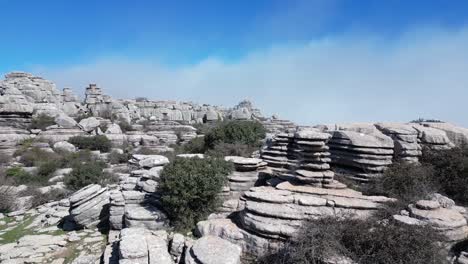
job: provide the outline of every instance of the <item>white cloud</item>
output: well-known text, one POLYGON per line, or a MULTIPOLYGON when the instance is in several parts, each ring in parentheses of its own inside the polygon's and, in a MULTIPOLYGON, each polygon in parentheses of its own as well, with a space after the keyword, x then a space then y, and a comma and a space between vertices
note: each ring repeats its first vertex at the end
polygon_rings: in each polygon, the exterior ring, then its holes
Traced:
POLYGON ((218 58, 208 58, 196 64, 173 68, 151 62, 126 58, 101 58, 87 64, 56 68, 38 68, 34 71, 58 83, 59 87, 71 86, 82 94, 87 83, 94 82, 103 88, 106 93, 119 98, 131 98, 142 96, 154 99, 175 99, 231 106, 245 98, 251 99, 268 114, 277 113, 282 117, 294 120, 303 124, 370 121, 408 121, 419 117, 443 119, 468 126, 468 28, 452 31, 430 28, 409 32, 397 40, 389 41, 376 36, 349 34, 316 40, 302 46, 281 46, 254 52, 235 62, 228 62, 218 58))

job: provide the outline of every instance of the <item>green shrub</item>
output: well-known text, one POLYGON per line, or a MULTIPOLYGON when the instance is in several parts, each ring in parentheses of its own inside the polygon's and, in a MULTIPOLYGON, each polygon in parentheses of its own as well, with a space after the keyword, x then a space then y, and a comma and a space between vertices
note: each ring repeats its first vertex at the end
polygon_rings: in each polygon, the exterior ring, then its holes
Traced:
POLYGON ((89 137, 83 136, 76 136, 69 139, 68 142, 81 149, 98 150, 102 152, 109 152, 112 147, 112 143, 111 142, 106 136, 102 135, 101 135, 89 137))
POLYGON ((20 160, 19 161, 25 165, 27 167, 38 166, 42 163, 47 161, 59 159, 61 157, 57 153, 45 151, 39 148, 35 147, 31 148, 29 148, 22 151, 20 156, 20 160))
POLYGON ((266 131, 261 123, 254 121, 227 121, 214 124, 198 125, 198 132, 202 131, 207 134, 203 137, 197 137, 182 145, 182 151, 185 153, 204 153, 215 156, 243 156, 248 157, 262 145, 262 141, 265 137, 266 131))
POLYGON ((232 164, 221 159, 213 158, 207 158, 203 159, 195 158, 176 158, 173 162, 168 165, 162 170, 160 184, 161 200, 163 208, 167 212, 173 226, 178 230, 191 230, 197 222, 201 220, 214 211, 219 204, 218 195, 221 191, 227 175, 232 171, 232 164))
POLYGON ((11 211, 13 207, 15 199, 14 200, 14 195, 12 195, 12 188, 6 186, 10 186, 14 185, 14 180, 6 176, 5 170, 4 168, 0 168, 0 186, 2 186, 0 189, 0 213, 7 213, 11 211))
POLYGON ((258 122, 254 121, 229 121, 221 123, 210 131, 205 135, 205 143, 208 148, 213 149, 216 145, 220 143, 239 144, 243 144, 257 147, 261 146, 261 140, 265 137, 266 131, 262 124, 258 122))
POLYGON ((55 118, 53 117, 51 117, 45 114, 40 114, 32 119, 31 123, 28 128, 31 129, 40 129, 44 131, 48 126, 55 125, 55 118))
POLYGON ((306 223, 295 238, 288 241, 282 249, 261 259, 258 263, 279 264, 312 263, 316 264, 331 263, 325 261, 335 257, 346 257, 359 264, 391 264, 400 263, 423 264, 436 264, 445 263, 443 249, 437 242, 440 238, 435 231, 428 227, 404 225, 392 221, 385 223, 369 220, 355 220, 347 218, 327 217, 306 223))
POLYGON ((5 172, 6 177, 11 179, 13 180, 15 184, 19 185, 24 184, 28 184, 36 182, 37 180, 34 176, 23 169, 24 168, 18 167, 10 167, 12 168, 8 168, 5 172))
POLYGON ((434 167, 436 180, 440 186, 440 192, 444 193, 456 201, 464 204, 468 204, 468 147, 459 147, 449 150, 442 150, 438 151, 427 149, 423 149, 423 155, 421 159, 422 164, 434 167))
POLYGON ((118 151, 114 150, 109 153, 109 163, 114 164, 118 164, 127 163, 131 158, 131 154, 129 153, 123 152, 125 153, 119 153, 118 151))
POLYGON ((98 161, 89 161, 82 163, 77 162, 73 164, 72 168, 72 172, 65 177, 64 182, 67 187, 72 190, 78 190, 90 184, 108 184, 111 180, 111 176, 102 172, 105 167, 105 163, 98 161))
POLYGON ((208 155, 221 157, 230 156, 237 156, 250 157, 254 151, 258 150, 258 147, 250 146, 245 144, 237 143, 233 144, 229 143, 217 143, 214 148, 209 150, 206 152, 208 155))
POLYGON ((438 191, 439 187, 437 182, 435 179, 435 174, 434 170, 431 166, 415 164, 401 163, 394 163, 386 170, 383 176, 373 181, 368 184, 366 192, 372 194, 383 195, 399 199, 400 201, 408 203, 423 199, 430 194, 438 191))
POLYGON ((186 143, 187 144, 182 145, 182 150, 179 152, 190 153, 205 153, 206 151, 205 141, 203 137, 196 137, 186 143))

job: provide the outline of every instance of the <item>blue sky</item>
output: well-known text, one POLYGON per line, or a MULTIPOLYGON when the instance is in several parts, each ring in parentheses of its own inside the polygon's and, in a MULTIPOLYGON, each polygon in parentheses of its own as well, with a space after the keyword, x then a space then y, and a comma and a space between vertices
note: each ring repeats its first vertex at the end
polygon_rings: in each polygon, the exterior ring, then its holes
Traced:
POLYGON ((263 110, 306 124, 319 123, 385 121, 407 121, 418 117, 439 118, 468 126, 466 101, 468 92, 468 1, 421 1, 321 0, 155 1, 89 1, 60 1, 56 0, 30 1, 0 0, 2 30, 0 40, 0 73, 16 70, 30 71, 55 81, 59 87, 70 86, 81 95, 87 82, 97 82, 108 94, 122 98, 145 96, 155 99, 179 99, 230 106, 244 98, 252 99, 263 110))

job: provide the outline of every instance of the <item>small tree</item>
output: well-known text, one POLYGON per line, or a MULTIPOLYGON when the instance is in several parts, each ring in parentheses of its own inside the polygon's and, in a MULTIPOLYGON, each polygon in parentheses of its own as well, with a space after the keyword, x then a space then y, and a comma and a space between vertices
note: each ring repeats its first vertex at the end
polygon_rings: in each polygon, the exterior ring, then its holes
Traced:
POLYGON ((207 158, 203 159, 195 158, 176 158, 173 162, 166 166, 161 173, 160 188, 162 205, 171 220, 174 227, 178 230, 191 230, 197 222, 201 220, 214 211, 219 204, 218 195, 221 191, 227 175, 232 171, 232 164, 221 159, 213 158, 207 158))
POLYGON ((112 143, 111 142, 106 136, 102 135, 101 135, 89 137, 83 136, 77 136, 73 137, 68 140, 69 142, 70 143, 81 149, 96 150, 98 150, 102 152, 109 152, 112 147, 112 143))

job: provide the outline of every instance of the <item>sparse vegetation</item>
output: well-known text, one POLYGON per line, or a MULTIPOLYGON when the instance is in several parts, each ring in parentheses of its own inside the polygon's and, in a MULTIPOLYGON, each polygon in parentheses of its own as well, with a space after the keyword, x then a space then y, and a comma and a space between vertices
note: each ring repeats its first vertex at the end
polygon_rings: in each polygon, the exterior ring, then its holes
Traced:
POLYGON ((228 174, 232 171, 232 164, 221 159, 215 158, 207 158, 203 159, 195 158, 176 158, 173 162, 166 166, 162 172, 160 184, 161 200, 163 207, 168 214, 175 229, 186 231, 192 229, 196 223, 211 213, 219 205, 218 194, 220 192, 228 174))
POLYGON ((38 180, 34 176, 26 171, 21 167, 10 167, 12 168, 8 168, 5 172, 6 177, 12 180, 16 185, 27 184, 31 184, 36 182, 38 180))
POLYGON ((127 152, 121 153, 115 150, 114 150, 109 153, 109 163, 112 164, 118 164, 127 163, 130 158, 131 160, 131 154, 127 152))
POLYGON ((400 202, 409 203, 421 199, 423 199, 427 196, 439 190, 438 182, 435 180, 436 176, 434 169, 429 165, 425 165, 402 163, 394 163, 387 169, 382 177, 375 180, 368 184, 366 192, 370 194, 384 195, 390 197, 397 198, 400 202))
POLYGON ((288 241, 282 249, 259 260, 259 264, 294 264, 298 263, 307 264, 322 264, 334 258, 344 257, 360 264, 388 264, 401 263, 424 264, 436 264, 445 263, 442 247, 438 245, 439 237, 430 227, 412 226, 397 223, 393 221, 387 222, 368 220, 359 220, 347 218, 330 217, 308 221, 298 233, 297 237, 288 241))
POLYGON ((215 156, 226 156, 231 155, 248 157, 249 156, 262 145, 262 141, 265 137, 266 130, 264 128, 259 122, 253 121, 227 121, 214 124, 198 126, 198 127, 206 135, 203 137, 197 137, 182 146, 180 152, 191 153, 204 153, 215 156))
POLYGON ((31 129, 40 129, 44 131, 46 128, 50 126, 55 124, 55 120, 54 117, 49 116, 45 114, 41 114, 37 116, 33 118, 32 117, 31 123, 28 128, 31 129))
POLYGON ((69 142, 80 149, 97 150, 101 151, 102 152, 109 152, 112 147, 112 143, 111 142, 106 136, 102 135, 98 135, 96 136, 87 137, 85 136, 77 136, 73 137, 68 140, 69 142))
POLYGON ((439 191, 447 195, 458 202, 464 204, 468 204, 468 147, 463 146, 448 150, 438 150, 438 151, 427 149, 427 148, 423 150, 423 155, 421 159, 421 164, 428 166, 432 166, 435 172, 435 177, 440 189, 439 191))
POLYGON ((106 166, 104 162, 98 161, 91 160, 93 161, 81 162, 74 162, 72 166, 72 172, 66 176, 64 182, 67 187, 72 190, 77 190, 82 188, 88 185, 97 183, 103 185, 110 183, 115 182, 114 176, 103 172, 103 170, 106 166))

